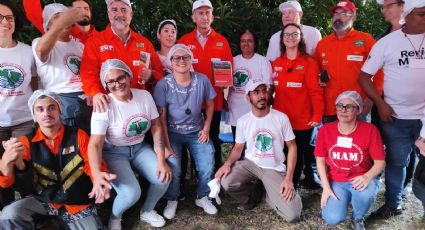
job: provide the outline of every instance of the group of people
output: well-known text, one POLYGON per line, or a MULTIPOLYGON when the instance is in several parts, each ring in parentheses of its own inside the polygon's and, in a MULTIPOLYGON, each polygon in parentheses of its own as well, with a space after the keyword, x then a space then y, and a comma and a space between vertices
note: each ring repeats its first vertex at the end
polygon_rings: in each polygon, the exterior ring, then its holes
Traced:
POLYGON ((130 0, 106 0, 109 23, 104 31, 98 31, 89 23, 92 17, 89 1, 75 0, 68 7, 58 3, 48 4, 42 10, 40 1, 23 0, 26 16, 43 35, 33 40, 32 47, 15 40, 14 36, 22 24, 17 8, 10 1, 0 0, 0 99, 2 115, 0 119, 0 193, 1 198, 0 229, 33 229, 36 225, 37 216, 56 215, 65 229, 102 229, 103 225, 94 206, 114 197, 107 229, 121 229, 122 215, 139 200, 142 190, 146 190, 146 197, 140 212, 140 219, 155 227, 165 226, 165 219, 174 219, 183 192, 181 184, 189 151, 197 176, 196 205, 212 216, 219 211, 209 197, 211 180, 216 179, 227 194, 238 201, 240 210, 250 210, 264 199, 286 222, 297 222, 300 218, 303 204, 297 190, 302 183, 313 188, 323 188, 321 200, 322 216, 327 225, 336 225, 346 220, 350 204, 352 208, 352 228, 364 229, 365 216, 374 203, 381 181, 381 174, 385 174, 385 204, 371 214, 371 218, 389 218, 402 213, 402 195, 408 181, 413 179, 413 191, 425 206, 425 131, 421 130, 425 107, 424 76, 425 0, 378 0, 386 20, 392 25, 377 41, 369 34, 352 28, 358 11, 350 0, 342 0, 330 9, 333 33, 323 38, 316 28, 302 24, 303 9, 298 1, 290 0, 278 5, 282 16, 282 28, 271 37, 266 57, 255 52, 257 41, 256 32, 246 29, 240 36, 240 55, 233 57, 228 41, 211 27, 214 7, 209 0, 195 0, 192 6, 193 31, 177 39, 177 23, 171 19, 164 20, 158 25, 157 36, 160 46, 157 52, 149 40, 130 28, 133 12, 130 0), (223 164, 219 136, 219 129, 222 109, 228 111, 226 122, 231 125, 235 143, 229 156, 223 164), (226 95, 224 87, 215 86, 212 63, 215 59, 232 63, 233 83, 226 95), (154 208, 161 197, 168 201, 161 216, 154 208), (314 150, 310 144, 313 131, 319 129, 314 150), (149 182, 147 187, 140 185, 136 174, 149 182), (414 175, 416 153, 421 153, 420 160, 414 175), (320 185, 313 169, 315 163, 320 180, 320 185), (15 191, 20 192, 21 198, 15 201, 15 191), (373 124, 367 122, 370 113, 373 124))

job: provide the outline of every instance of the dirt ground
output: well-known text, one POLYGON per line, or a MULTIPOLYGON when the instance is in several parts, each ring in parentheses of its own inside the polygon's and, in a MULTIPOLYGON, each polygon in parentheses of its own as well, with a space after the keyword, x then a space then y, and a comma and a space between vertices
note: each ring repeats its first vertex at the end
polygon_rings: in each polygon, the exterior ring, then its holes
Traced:
MULTIPOLYGON (((232 198, 225 196, 222 200, 222 204, 217 215, 209 215, 203 212, 201 208, 195 206, 194 201, 196 187, 193 183, 189 185, 189 193, 184 201, 179 202, 176 217, 172 220, 168 220, 166 224, 162 229, 171 230, 242 230, 295 229, 293 230, 316 229, 351 229, 349 217, 344 223, 332 228, 326 226, 320 215, 320 200, 321 190, 314 191, 301 189, 300 192, 303 202, 303 210, 300 222, 293 224, 289 224, 285 222, 270 208, 264 202, 252 210, 248 211, 241 211, 236 208, 237 204, 232 198)), ((405 201, 403 214, 384 221, 366 221, 366 229, 392 230, 408 230, 425 229, 425 220, 422 206, 419 201, 412 193, 405 201)), ((140 204, 129 211, 123 223, 123 229, 155 229, 138 220, 138 216, 140 208, 140 204)), ((371 210, 375 210, 383 204, 383 185, 378 195, 377 201, 371 210)), ((162 214, 163 209, 165 206, 165 201, 161 201, 157 206, 157 211, 162 214)), ((229 146, 224 146, 225 153, 229 150, 229 146)))

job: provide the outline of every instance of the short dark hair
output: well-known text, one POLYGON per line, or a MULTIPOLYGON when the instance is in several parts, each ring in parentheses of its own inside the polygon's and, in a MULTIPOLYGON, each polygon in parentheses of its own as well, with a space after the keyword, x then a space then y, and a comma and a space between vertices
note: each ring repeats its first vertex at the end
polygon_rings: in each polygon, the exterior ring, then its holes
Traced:
POLYGON ((240 34, 239 38, 241 38, 242 35, 246 33, 248 33, 252 34, 254 41, 254 43, 255 47, 254 49, 255 53, 259 44, 257 35, 250 29, 246 29, 240 34))
POLYGON ((306 51, 306 45, 304 39, 304 37, 302 31, 301 26, 295 23, 288 23, 282 28, 280 38, 280 43, 279 41, 281 54, 280 56, 284 56, 283 55, 286 51, 286 47, 283 42, 284 31, 287 27, 292 26, 293 26, 299 29, 300 31, 300 41, 298 45, 298 52, 302 55, 300 56, 304 56, 308 55, 306 51))
POLYGON ((89 6, 91 9, 91 4, 90 0, 68 0, 66 5, 69 6, 73 6, 73 3, 78 1, 82 1, 86 2, 89 6))
POLYGON ((0 0, 0 5, 3 5, 7 7, 11 10, 13 15, 15 19, 15 30, 13 34, 13 38, 19 30, 22 29, 23 25, 23 18, 21 12, 22 11, 19 11, 16 5, 12 1, 6 0, 0 0))

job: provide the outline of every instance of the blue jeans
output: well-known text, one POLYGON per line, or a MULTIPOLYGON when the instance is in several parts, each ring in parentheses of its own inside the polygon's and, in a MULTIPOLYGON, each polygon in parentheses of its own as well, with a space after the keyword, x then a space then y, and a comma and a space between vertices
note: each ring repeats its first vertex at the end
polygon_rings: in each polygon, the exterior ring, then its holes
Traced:
POLYGON ((82 98, 78 97, 85 94, 82 92, 77 92, 73 93, 67 93, 59 94, 62 106, 61 117, 61 121, 66 125, 77 127, 83 129, 86 133, 90 134, 90 123, 92 111, 91 107, 87 106, 86 100, 80 99, 82 98))
POLYGON ((385 193, 386 203, 390 208, 395 209, 401 208, 402 200, 402 193, 404 182, 406 175, 406 168, 409 162, 411 153, 415 149, 414 143, 418 137, 422 124, 420 120, 406 120, 393 118, 393 122, 387 123, 381 122, 381 133, 383 141, 386 147, 386 157, 385 180, 386 189, 385 193))
POLYGON ((169 137, 172 148, 177 157, 172 156, 167 159, 173 173, 173 177, 167 192, 165 198, 173 201, 177 200, 180 193, 181 158, 184 150, 186 145, 192 157, 194 160, 198 175, 198 182, 197 195, 199 199, 209 194, 210 190, 207 184, 213 177, 214 163, 214 147, 211 140, 205 144, 200 144, 198 140, 198 132, 187 134, 181 134, 169 132, 169 137))
POLYGON ((113 218, 121 218, 124 212, 137 202, 139 200, 141 193, 141 189, 138 181, 132 169, 133 169, 141 176, 148 180, 150 184, 148 190, 147 197, 142 208, 143 211, 152 211, 159 199, 164 195, 168 188, 169 183, 164 183, 156 177, 156 172, 158 161, 155 153, 150 145, 143 142, 139 144, 128 146, 115 146, 105 142, 103 149, 103 157, 111 173, 116 174, 117 178, 112 181, 112 185, 115 190, 117 195, 113 202, 112 213, 113 218))
POLYGON ((328 225, 336 225, 344 221, 347 217, 348 207, 351 201, 352 207, 352 220, 358 220, 363 219, 367 212, 375 201, 378 190, 379 192, 380 182, 377 176, 376 178, 372 179, 365 190, 360 192, 351 187, 351 182, 331 182, 332 189, 336 196, 340 200, 336 200, 332 197, 329 197, 326 206, 322 210, 322 217, 328 225))

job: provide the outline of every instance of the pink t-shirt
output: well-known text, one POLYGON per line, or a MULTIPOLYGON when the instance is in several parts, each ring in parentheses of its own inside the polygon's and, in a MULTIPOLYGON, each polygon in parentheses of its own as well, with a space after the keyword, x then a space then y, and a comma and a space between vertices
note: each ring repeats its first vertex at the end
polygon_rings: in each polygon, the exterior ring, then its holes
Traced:
POLYGON ((328 174, 330 181, 345 182, 354 177, 362 175, 368 171, 373 165, 373 160, 385 160, 385 155, 380 134, 376 127, 366 122, 358 121, 356 130, 348 135, 344 135, 339 132, 337 126, 338 122, 334 122, 324 125, 319 131, 314 154, 318 157, 322 157, 326 158, 326 162, 329 167, 328 174))

